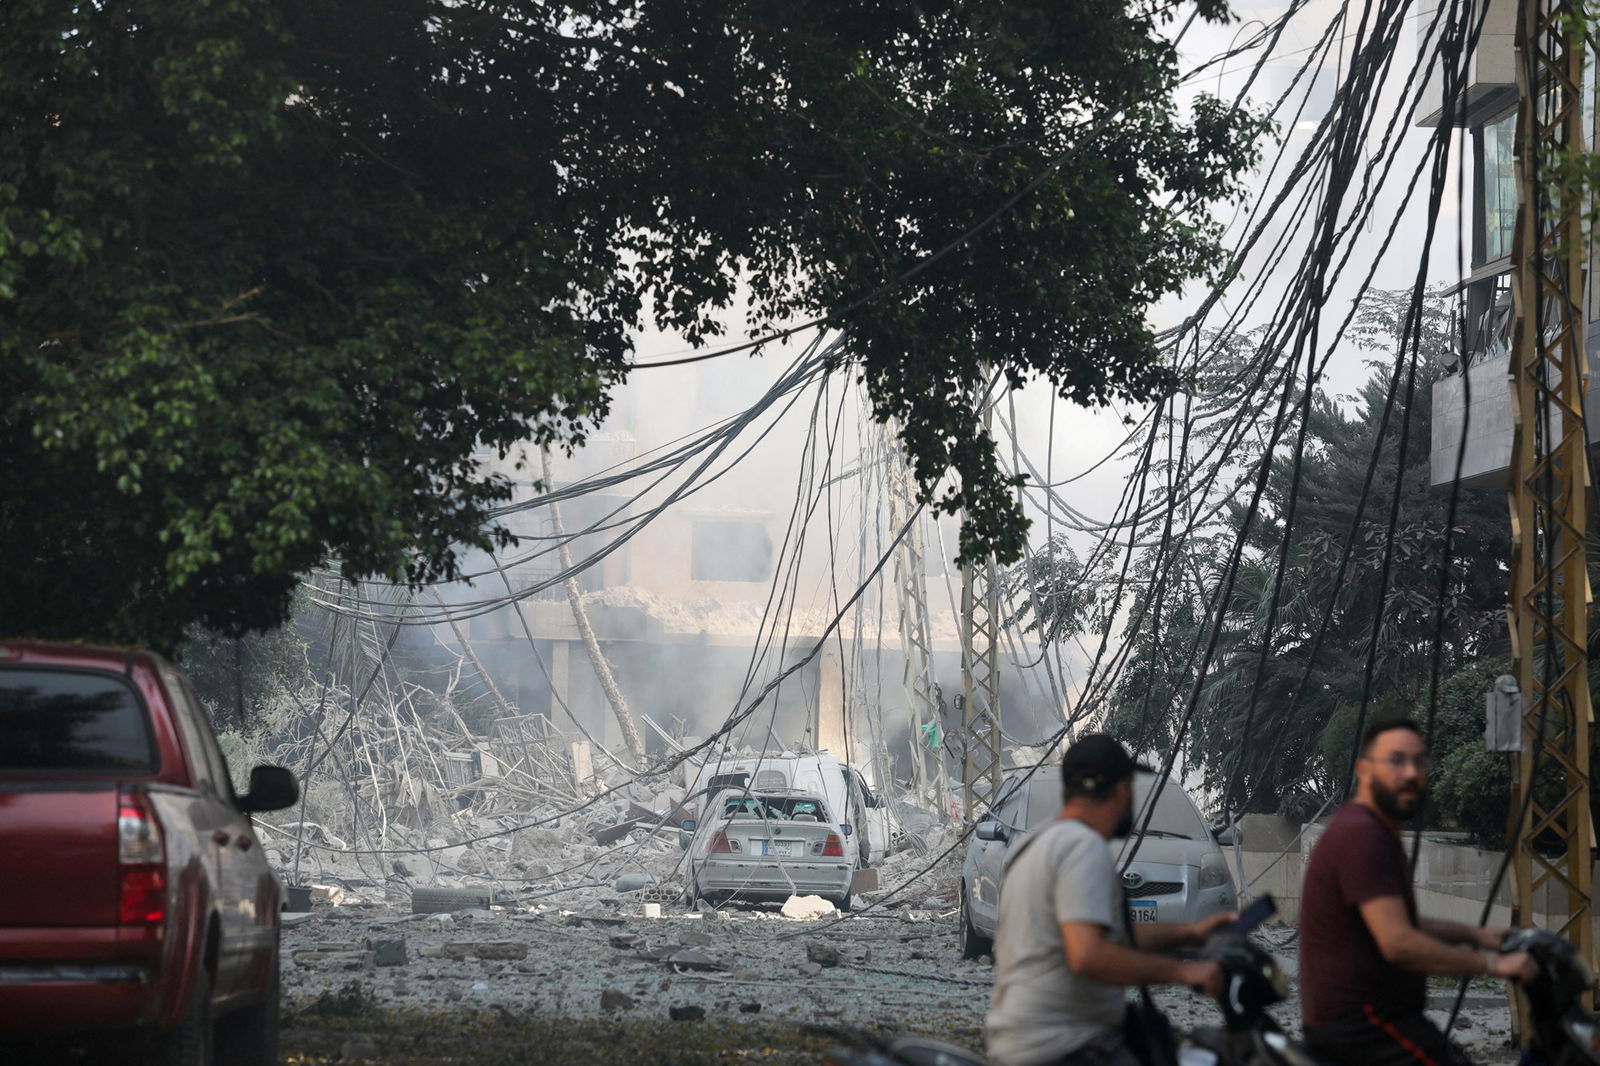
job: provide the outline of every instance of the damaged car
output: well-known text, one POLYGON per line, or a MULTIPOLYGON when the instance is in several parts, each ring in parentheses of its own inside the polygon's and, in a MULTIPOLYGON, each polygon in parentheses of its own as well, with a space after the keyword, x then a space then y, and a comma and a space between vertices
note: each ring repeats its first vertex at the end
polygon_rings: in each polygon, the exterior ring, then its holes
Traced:
POLYGON ((835 822, 822 797, 804 792, 780 792, 722 789, 705 799, 702 817, 683 820, 681 829, 690 834, 686 864, 686 901, 692 905, 700 899, 715 904, 731 901, 781 902, 793 895, 821 895, 843 911, 850 908, 853 865, 845 844, 854 829, 850 823, 835 822))
MULTIPOLYGON (((1190 922, 1234 908, 1238 897, 1220 845, 1234 843, 1236 829, 1210 830, 1190 796, 1172 779, 1159 791, 1145 836, 1128 863, 1129 839, 1111 841, 1121 873, 1131 923, 1190 922)), ((993 803, 974 828, 962 868, 958 925, 961 957, 972 960, 991 953, 1006 859, 1029 835, 1055 817, 1063 807, 1059 775, 1050 767, 1012 771, 1002 781, 993 803)), ((1142 817, 1157 776, 1139 772, 1134 783, 1134 811, 1142 817)))

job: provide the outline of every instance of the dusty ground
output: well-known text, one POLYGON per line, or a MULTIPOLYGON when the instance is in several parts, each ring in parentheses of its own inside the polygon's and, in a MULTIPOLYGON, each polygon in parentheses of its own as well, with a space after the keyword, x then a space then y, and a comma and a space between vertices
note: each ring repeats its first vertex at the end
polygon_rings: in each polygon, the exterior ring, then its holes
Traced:
MULTIPOLYGON (((322 1063, 368 1059, 384 1063, 562 1063, 607 1061, 673 1064, 726 1063, 816 1063, 827 1046, 839 1042, 816 1028, 916 1031, 980 1049, 991 969, 957 957, 954 908, 955 864, 950 860, 884 905, 854 915, 814 920, 785 919, 775 906, 729 907, 711 914, 664 902, 661 917, 645 917, 646 900, 638 894, 596 889, 492 911, 413 917, 390 905, 319 904, 311 916, 284 933, 285 1052, 290 1063, 322 1063), (389 966, 396 958, 394 941, 404 941, 405 963, 389 966)), ((1511 1064, 1505 1001, 1498 986, 1472 987, 1458 1037, 1479 1064, 1511 1064)), ((1179 1030, 1219 1020, 1214 1004, 1182 989, 1157 997, 1179 1030)), ((1292 929, 1272 926, 1257 934, 1293 977, 1296 961, 1292 929)), ((927 863, 905 855, 890 862, 885 888, 927 863)), ((1284 1026, 1295 1031, 1299 1005, 1293 1000, 1274 1009, 1284 1026)), ((1443 1006, 1454 989, 1441 982, 1436 995, 1443 1006)))

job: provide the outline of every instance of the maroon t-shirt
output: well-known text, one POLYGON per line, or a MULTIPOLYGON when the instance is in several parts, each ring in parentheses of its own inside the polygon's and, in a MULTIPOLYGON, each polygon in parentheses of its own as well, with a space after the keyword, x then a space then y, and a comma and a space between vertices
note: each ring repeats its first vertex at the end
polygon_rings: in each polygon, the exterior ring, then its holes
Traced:
POLYGON ((1370 808, 1352 801, 1339 809, 1317 842, 1304 872, 1299 921, 1299 971, 1304 1025, 1312 1028, 1363 1018, 1369 1004, 1384 1018, 1422 1012, 1426 1002, 1426 976, 1409 972, 1385 960, 1358 908, 1364 901, 1387 896, 1401 897, 1413 924, 1418 916, 1406 858, 1398 835, 1391 831, 1370 808))

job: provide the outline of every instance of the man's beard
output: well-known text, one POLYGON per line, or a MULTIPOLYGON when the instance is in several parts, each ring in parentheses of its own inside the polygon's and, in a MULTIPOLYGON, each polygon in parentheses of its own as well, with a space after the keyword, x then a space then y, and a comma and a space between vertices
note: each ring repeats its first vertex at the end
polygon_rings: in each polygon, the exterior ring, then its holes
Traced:
POLYGON ((1135 819, 1133 805, 1130 803, 1123 813, 1116 826, 1113 837, 1119 839, 1127 838, 1134 828, 1135 819))
POLYGON ((1372 789, 1373 799, 1378 809, 1388 817, 1398 822, 1406 821, 1414 817, 1421 811, 1426 793, 1425 788, 1418 786, 1412 791, 1392 791, 1376 781, 1372 781, 1372 789))

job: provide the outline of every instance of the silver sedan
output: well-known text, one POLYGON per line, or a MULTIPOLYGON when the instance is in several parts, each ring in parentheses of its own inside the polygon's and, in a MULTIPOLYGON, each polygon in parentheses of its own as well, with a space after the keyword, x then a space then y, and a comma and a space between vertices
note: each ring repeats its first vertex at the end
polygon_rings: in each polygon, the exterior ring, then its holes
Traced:
POLYGON ((833 821, 821 797, 797 792, 756 792, 729 789, 707 800, 704 820, 686 819, 681 828, 690 833, 686 896, 691 904, 697 899, 718 902, 734 899, 750 901, 782 901, 793 895, 820 895, 845 911, 851 906, 852 863, 844 844, 853 826, 833 821))

